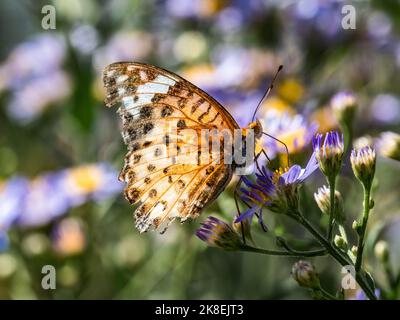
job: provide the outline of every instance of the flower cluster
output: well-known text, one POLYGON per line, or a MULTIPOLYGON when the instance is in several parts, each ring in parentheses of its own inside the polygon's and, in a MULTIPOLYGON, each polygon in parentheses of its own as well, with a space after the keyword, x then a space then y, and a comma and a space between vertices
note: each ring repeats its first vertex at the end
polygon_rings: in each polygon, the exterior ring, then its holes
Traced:
POLYGON ((38 226, 46 224, 52 220, 64 214, 71 208, 78 206, 91 199, 100 201, 120 192, 122 186, 117 179, 117 173, 106 163, 97 164, 83 165, 76 167, 42 175, 36 178, 31 180, 21 177, 14 177, 0 185, 0 233, 4 233, 13 225, 24 227, 38 226))
POLYGON ((70 94, 72 88, 69 77, 61 67, 64 60, 66 49, 64 39, 59 35, 51 33, 52 34, 41 34, 17 46, 9 55, 5 62, 0 65, 0 91, 8 89, 11 93, 11 99, 8 104, 7 111, 12 118, 21 123, 30 122, 41 114, 47 107, 64 99, 70 94))
MULTIPOLYGON (((197 232, 198 237, 209 245, 231 250, 244 250, 268 254, 281 255, 312 256, 327 252, 343 265, 347 265, 351 259, 354 264, 356 272, 360 271, 365 240, 364 240, 368 219, 369 210, 371 206, 370 191, 375 172, 376 160, 375 150, 368 146, 352 151, 350 158, 354 174, 364 186, 364 209, 362 222, 356 222, 358 239, 358 246, 354 245, 349 251, 348 237, 344 225, 345 219, 342 196, 335 188, 335 183, 331 183, 332 176, 335 180, 341 167, 344 153, 343 138, 338 132, 328 132, 323 140, 323 134, 318 134, 313 141, 314 151, 306 167, 302 169, 299 165, 294 165, 286 169, 280 169, 272 172, 265 166, 258 168, 255 182, 245 177, 241 178, 247 187, 241 189, 241 200, 249 207, 233 221, 234 225, 245 222, 248 229, 254 214, 258 217, 260 224, 265 228, 263 220, 263 209, 268 209, 273 212, 287 215, 307 229, 323 247, 323 250, 303 252, 293 250, 283 238, 277 236, 277 245, 288 251, 275 251, 246 246, 239 236, 239 232, 235 232, 229 225, 213 217, 209 217, 203 225, 197 232), (323 186, 314 194, 314 198, 321 211, 330 217, 326 237, 322 236, 320 232, 312 226, 305 215, 300 211, 298 187, 319 167, 328 179, 329 187, 323 186), (340 234, 334 234, 337 228, 340 234)), ((316 269, 310 262, 301 260, 294 264, 292 271, 292 275, 299 285, 312 290, 314 298, 334 299, 335 297, 322 289, 316 269)), ((369 298, 376 298, 367 280, 360 275, 357 281, 369 298)), ((388 258, 388 250, 381 245, 377 250, 381 259, 387 262, 388 258)))
POLYGON ((255 213, 260 212, 259 219, 262 219, 262 214, 261 212, 264 207, 276 213, 290 213, 297 212, 299 203, 298 188, 318 167, 314 152, 307 165, 304 169, 297 165, 293 165, 287 170, 278 170, 274 172, 269 171, 266 166, 261 167, 261 172, 256 173, 256 181, 253 182, 244 177, 243 180, 248 188, 241 188, 242 193, 241 198, 244 202, 250 205, 250 208, 240 215, 235 222, 239 222, 244 219, 252 217, 255 213))
MULTIPOLYGON (((268 111, 260 118, 263 128, 268 128, 268 133, 286 144, 290 153, 295 153, 304 149, 311 141, 318 127, 316 123, 314 122, 309 123, 303 115, 297 114, 292 115, 287 112, 280 113, 275 110, 268 111)), ((263 144, 268 154, 273 157, 280 153, 285 153, 286 151, 282 144, 275 140, 266 138, 263 144)))

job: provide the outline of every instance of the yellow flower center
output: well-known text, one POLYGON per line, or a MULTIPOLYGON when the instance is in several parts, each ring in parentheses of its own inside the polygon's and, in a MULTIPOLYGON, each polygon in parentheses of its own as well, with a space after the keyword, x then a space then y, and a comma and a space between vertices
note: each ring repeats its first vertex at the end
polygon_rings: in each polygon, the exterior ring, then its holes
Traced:
POLYGON ((100 169, 95 166, 89 165, 87 166, 83 166, 70 170, 69 179, 72 185, 79 191, 84 193, 88 193, 92 192, 96 190, 100 184, 101 180, 101 173, 100 169))
POLYGON ((284 142, 287 146, 289 150, 289 152, 296 152, 302 149, 307 142, 308 141, 305 141, 306 132, 306 128, 302 127, 294 131, 291 131, 285 132, 277 136, 278 139, 284 142))

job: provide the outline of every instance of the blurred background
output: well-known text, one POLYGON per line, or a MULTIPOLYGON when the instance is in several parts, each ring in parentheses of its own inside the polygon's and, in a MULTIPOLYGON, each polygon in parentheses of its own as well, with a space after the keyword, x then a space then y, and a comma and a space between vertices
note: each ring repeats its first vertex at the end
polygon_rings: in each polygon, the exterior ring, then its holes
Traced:
MULTIPOLYGON (((155 233, 137 234, 132 218, 133 209, 122 197, 123 186, 117 179, 126 150, 119 132, 119 120, 115 110, 104 107, 101 71, 106 65, 118 61, 139 61, 154 64, 177 73, 209 93, 230 110, 241 126, 246 125, 279 64, 285 65, 272 94, 263 104, 259 115, 267 132, 288 144, 292 161, 305 165, 311 153, 310 141, 314 133, 340 128, 340 118, 330 100, 338 93, 350 91, 357 104, 352 130, 352 143, 358 145, 372 144, 379 149, 376 183, 374 189, 375 208, 372 213, 365 261, 383 291, 390 287, 386 269, 379 263, 373 247, 381 239, 389 246, 391 273, 398 274, 400 267, 400 168, 399 161, 400 98, 400 3, 396 0, 375 1, 259 0, 129 0, 97 1, 93 0, 15 1, 0 1, 0 198, 0 299, 307 299, 310 295, 289 276, 294 259, 264 256, 248 253, 227 252, 206 246, 193 233, 209 213, 231 222, 236 212, 232 195, 232 185, 195 221, 181 225, 175 222, 163 236, 155 233), (53 265, 57 271, 57 290, 44 290, 41 286, 43 265, 53 265), (41 13, 44 5, 53 5, 56 13, 56 29, 43 29, 42 20, 48 12, 41 13), (355 8, 355 29, 347 29, 342 26, 344 4, 355 8)), ((271 230, 265 234, 254 221, 253 234, 261 247, 275 248, 275 236, 283 236, 298 249, 309 245, 310 236, 282 217, 265 212, 264 220, 271 230)), ((348 228, 361 211, 362 188, 356 183, 346 160, 338 186, 344 197, 348 228)), ((305 213, 317 225, 326 226, 327 218, 321 215, 313 199, 313 193, 326 182, 318 172, 302 189, 302 204, 305 213)), ((317 266, 323 287, 335 291, 340 286, 341 268, 329 258, 317 258, 312 261, 317 266)), ((271 140, 263 140, 263 144, 277 165, 284 159, 283 148, 271 140)))

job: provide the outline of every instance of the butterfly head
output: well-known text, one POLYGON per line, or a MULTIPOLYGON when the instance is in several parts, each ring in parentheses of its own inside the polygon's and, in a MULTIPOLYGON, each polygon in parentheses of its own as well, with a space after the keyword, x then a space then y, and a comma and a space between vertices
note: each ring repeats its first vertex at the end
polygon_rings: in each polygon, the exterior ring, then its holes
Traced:
POLYGON ((247 133, 249 130, 253 130, 254 132, 254 137, 257 139, 261 138, 263 130, 261 122, 257 119, 256 120, 250 123, 249 124, 244 130, 243 133, 243 135, 247 135, 247 133))

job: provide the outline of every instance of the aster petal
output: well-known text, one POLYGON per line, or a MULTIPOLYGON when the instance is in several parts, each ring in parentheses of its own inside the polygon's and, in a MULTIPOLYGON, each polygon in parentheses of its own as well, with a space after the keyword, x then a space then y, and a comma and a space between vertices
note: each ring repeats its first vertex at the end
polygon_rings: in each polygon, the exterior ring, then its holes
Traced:
POLYGON ((306 179, 319 167, 315 152, 314 151, 310 159, 307 164, 305 169, 303 169, 298 178, 298 182, 302 183, 305 179, 306 179))
POLYGON ((292 165, 294 166, 290 167, 289 171, 285 173, 281 176, 284 180, 285 184, 292 184, 296 182, 298 178, 301 173, 302 169, 299 165, 292 165))
POLYGON ((243 176, 242 179, 242 180, 246 186, 251 187, 254 185, 252 181, 247 178, 248 177, 243 176))
POLYGON ((258 206, 253 206, 247 210, 238 217, 236 219, 234 222, 236 223, 240 222, 245 219, 250 218, 251 218, 256 211, 260 209, 258 206))
POLYGON ((322 144, 322 134, 318 134, 320 133, 316 134, 312 140, 312 143, 314 151, 320 148, 322 144))

